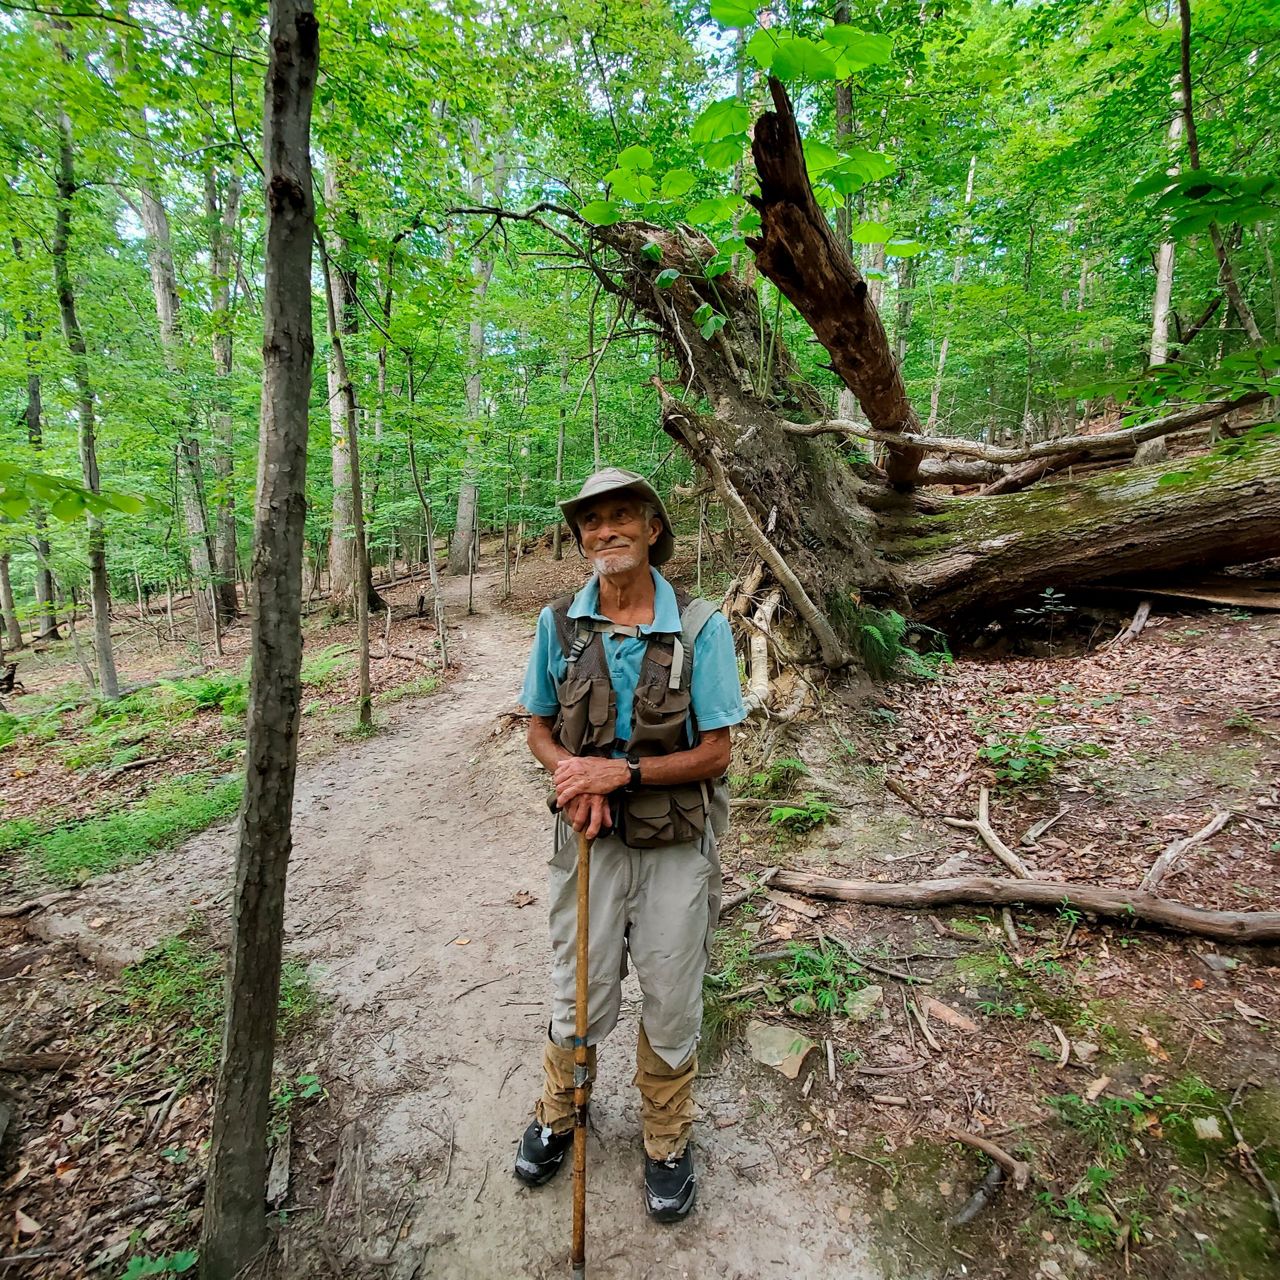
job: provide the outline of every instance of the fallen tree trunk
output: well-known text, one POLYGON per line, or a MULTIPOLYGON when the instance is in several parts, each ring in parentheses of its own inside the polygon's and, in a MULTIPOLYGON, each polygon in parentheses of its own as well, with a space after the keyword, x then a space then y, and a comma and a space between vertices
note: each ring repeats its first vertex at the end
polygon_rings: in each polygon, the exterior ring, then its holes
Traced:
POLYGON ((1049 487, 994 498, 974 497, 942 500, 936 509, 885 527, 885 550, 903 562, 902 577, 913 617, 923 622, 948 621, 1030 597, 1046 584, 1063 587, 1159 569, 1165 571, 1251 562, 1280 554, 1280 446, 1270 444, 1234 454, 1208 455, 1190 462, 1176 484, 1166 483, 1166 465, 1102 473, 1049 487))
POLYGON ((915 908, 955 904, 1035 906, 1053 910, 1068 907, 1135 925, 1146 925, 1231 943, 1280 944, 1280 911, 1246 912, 1208 910, 1138 891, 1048 881, 961 877, 902 884, 834 878, 811 873, 782 871, 772 880, 776 889, 818 897, 875 905, 915 908))

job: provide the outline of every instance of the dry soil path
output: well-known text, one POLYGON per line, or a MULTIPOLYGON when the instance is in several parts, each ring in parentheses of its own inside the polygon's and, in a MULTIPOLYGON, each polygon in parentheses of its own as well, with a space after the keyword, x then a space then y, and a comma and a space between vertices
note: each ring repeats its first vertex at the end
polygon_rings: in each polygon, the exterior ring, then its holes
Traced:
MULTIPOLYGON (((344 1115, 327 1232, 342 1256, 342 1274, 475 1280, 568 1275, 569 1171, 536 1192, 522 1188, 510 1174, 514 1144, 536 1096, 548 998, 545 883, 550 840, 542 780, 503 712, 514 708, 531 633, 530 623, 498 608, 488 579, 477 590, 481 613, 465 616, 465 582, 450 583, 450 616, 463 632, 453 644, 465 670, 442 694, 400 708, 385 732, 300 772, 287 912, 287 951, 310 962, 316 983, 330 1001, 317 1069, 344 1115), (395 1240, 389 1266, 367 1267, 358 1262, 384 1257, 395 1240), (536 897, 532 906, 515 905, 522 891, 536 897)), ((588 1272, 593 1277, 874 1280, 853 1195, 830 1170, 807 1179, 804 1137, 777 1116, 775 1084, 733 1055, 711 1065, 698 1094, 705 1116, 696 1137, 701 1189, 696 1213, 673 1229, 649 1224, 642 1206, 638 1099, 630 1083, 639 993, 630 979, 622 1023, 603 1050, 589 1145, 588 1272)), ((180 926, 191 911, 226 908, 233 832, 222 828, 155 859, 96 881, 43 924, 48 935, 74 935, 85 949, 117 963, 180 926)))

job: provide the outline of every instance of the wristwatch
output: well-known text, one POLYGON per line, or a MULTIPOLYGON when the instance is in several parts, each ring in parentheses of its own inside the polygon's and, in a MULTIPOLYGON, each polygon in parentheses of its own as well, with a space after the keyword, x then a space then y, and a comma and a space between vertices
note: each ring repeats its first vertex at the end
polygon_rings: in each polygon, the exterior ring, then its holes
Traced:
POLYGON ((629 788, 633 790, 639 788, 642 784, 640 765, 637 760, 629 760, 628 764, 630 775, 629 788))

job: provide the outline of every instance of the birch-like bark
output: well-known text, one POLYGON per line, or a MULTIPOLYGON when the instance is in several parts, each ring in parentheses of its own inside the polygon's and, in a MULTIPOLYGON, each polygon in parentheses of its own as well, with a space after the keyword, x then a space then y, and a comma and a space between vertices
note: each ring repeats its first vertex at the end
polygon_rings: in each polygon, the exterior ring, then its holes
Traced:
POLYGON ((264 181, 267 209, 262 406, 252 582, 253 612, 245 790, 239 829, 223 1049, 216 1091, 200 1250, 201 1280, 232 1280, 260 1253, 266 1241, 267 1132, 280 977, 286 873, 291 849, 291 825, 301 693, 301 579, 305 513, 306 448, 312 372, 311 260, 315 221, 309 148, 311 105, 318 63, 318 30, 310 0, 270 0, 270 54, 264 110, 264 181))
POLYGON ((960 232, 956 257, 953 264, 951 280, 952 292, 949 300, 947 325, 940 346, 937 366, 930 397, 930 411, 925 433, 932 433, 936 427, 950 338, 949 330, 951 316, 955 308, 955 293, 963 273, 968 235, 968 217, 972 203, 977 159, 976 154, 971 156, 968 172, 963 209, 963 222, 960 232))
MULTIPOLYGON (((473 310, 469 325, 466 394, 469 421, 467 449, 459 491, 456 519, 449 550, 448 571, 455 575, 468 574, 478 556, 477 533, 477 480, 480 463, 479 434, 484 407, 483 390, 483 365, 485 354, 483 305, 494 269, 494 260, 477 257, 472 258, 473 288, 473 310)), ((473 168, 470 178, 470 192, 474 204, 483 203, 485 195, 483 175, 480 171, 481 137, 479 120, 472 120, 469 126, 473 168)), ((501 203, 505 189, 507 170, 506 151, 501 147, 493 162, 492 193, 495 203, 501 203)))

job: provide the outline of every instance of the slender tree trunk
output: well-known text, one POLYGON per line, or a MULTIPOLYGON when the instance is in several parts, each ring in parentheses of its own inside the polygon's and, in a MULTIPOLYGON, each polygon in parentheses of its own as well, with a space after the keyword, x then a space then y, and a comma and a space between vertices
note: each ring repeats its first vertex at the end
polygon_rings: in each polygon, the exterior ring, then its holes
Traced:
MULTIPOLYGON (((1210 224, 1209 233, 1219 265, 1219 280, 1251 344, 1256 347, 1264 346, 1264 340, 1236 275, 1227 244, 1220 227, 1215 222, 1210 224)), ((1193 90, 1191 68, 1191 11, 1190 0, 1179 0, 1180 30, 1182 108, 1191 169, 1201 169, 1198 137, 1193 108, 1193 90)))
POLYGON ((10 552, 2 552, 0 556, 0 610, 3 614, 4 630, 8 647, 15 651, 23 649, 25 645, 22 629, 18 619, 15 601, 10 578, 10 552))
MULTIPOLYGON (((456 520, 450 544, 448 567, 450 573, 457 575, 469 572, 476 557, 477 479, 480 462, 479 433, 483 410, 483 364, 485 353, 483 305, 494 269, 494 262, 477 257, 472 260, 474 305, 469 327, 468 368, 466 387, 469 423, 467 452, 460 484, 456 520)), ((481 135, 479 120, 471 120, 469 128, 473 156, 470 188, 473 201, 480 204, 484 198, 484 184, 480 166, 481 135)), ((495 200, 500 203, 505 189, 506 173, 506 152, 500 149, 494 161, 492 187, 495 200)))
MULTIPOLYGON (((101 491, 96 451, 95 405, 86 344, 78 319, 73 282, 69 264, 72 203, 77 188, 74 173, 74 141, 71 120, 64 107, 58 113, 60 135, 55 223, 51 252, 63 334, 69 348, 77 397, 79 450, 84 486, 94 493, 101 491)), ((105 546, 105 533, 101 520, 91 513, 86 516, 94 630, 94 645, 101 695, 112 702, 118 698, 118 681, 111 638, 110 595, 105 546)))
POLYGON ((185 421, 179 428, 180 485, 192 575, 197 587, 193 601, 203 630, 213 630, 212 603, 206 588, 214 581, 215 563, 213 540, 205 500, 199 441, 196 431, 196 406, 189 393, 179 386, 183 371, 183 335, 168 213, 155 187, 156 174, 152 171, 139 186, 139 210, 147 241, 149 269, 159 328, 159 336, 166 369, 172 379, 175 396, 185 401, 182 411, 185 421))
POLYGON ((230 382, 233 366, 232 258, 242 190, 239 174, 232 169, 220 194, 218 174, 212 164, 205 172, 205 207, 209 231, 212 353, 216 383, 212 438, 213 451, 212 462, 217 481, 214 503, 214 552, 219 611, 226 622, 234 619, 239 611, 236 583, 238 574, 234 486, 234 421, 230 405, 230 382))
MULTIPOLYGON (((561 498, 564 474, 564 460, 566 433, 567 399, 569 392, 569 354, 566 346, 560 377, 560 401, 558 419, 555 461, 555 494, 557 502, 561 498)), ((564 523, 558 512, 553 531, 553 559, 562 560, 563 552, 562 540, 564 523)))
MULTIPOLYGON (((337 614, 354 612, 354 585, 356 581, 351 463, 347 413, 337 357, 331 345, 327 370, 331 437, 332 519, 330 538, 330 610, 337 614)), ((355 293, 357 282, 355 272, 346 269, 347 243, 339 228, 344 217, 350 216, 344 208, 337 161, 331 159, 326 168, 324 180, 325 205, 329 223, 326 239, 331 257, 332 286, 337 317, 337 331, 341 337, 353 335, 358 332, 358 316, 355 293)))
MULTIPOLYGON (((322 236, 319 240, 325 286, 327 319, 331 349, 331 387, 336 379, 336 398, 343 410, 351 495, 353 578, 354 584, 369 583, 371 578, 364 519, 359 456, 358 408, 354 387, 346 360, 337 302, 336 278, 340 271, 329 256, 322 236)), ((357 588, 352 591, 357 624, 358 668, 358 723, 363 727, 372 726, 372 710, 369 663, 368 592, 357 588)))
MULTIPOLYGON (((30 511, 35 536, 33 542, 36 558, 35 581, 35 595, 37 611, 37 639, 55 640, 60 638, 47 532, 47 516, 41 503, 32 503, 30 511)), ((27 369, 27 397, 24 415, 35 469, 40 471, 43 449, 43 419, 42 380, 36 364, 36 354, 41 338, 41 332, 30 307, 24 307, 23 320, 24 361, 27 369)), ((16 235, 12 241, 15 255, 20 261, 23 257, 23 244, 16 235)))
POLYGON ((977 159, 977 155, 972 155, 970 160, 963 207, 964 224, 960 233, 960 239, 951 275, 951 295, 948 301, 948 314, 946 327, 939 350, 938 361, 930 397, 930 411, 926 429, 926 433, 932 433, 936 428, 950 337, 950 321, 956 305, 956 293, 964 268, 968 217, 972 202, 977 159))
POLYGON ((264 363, 253 570, 252 672, 247 726, 246 783, 239 830, 224 1042, 216 1093, 200 1251, 202 1280, 231 1280, 265 1245, 266 1140, 280 978, 285 883, 289 857, 301 687, 301 574, 305 519, 306 446, 312 369, 311 256, 315 221, 309 153, 311 105, 318 63, 318 30, 310 0, 271 0, 264 130, 267 230, 264 311, 264 363))

